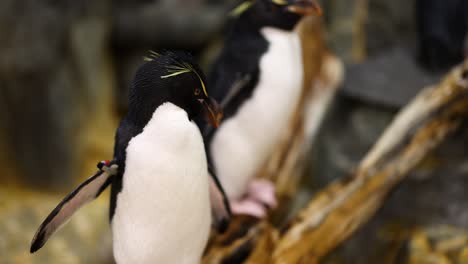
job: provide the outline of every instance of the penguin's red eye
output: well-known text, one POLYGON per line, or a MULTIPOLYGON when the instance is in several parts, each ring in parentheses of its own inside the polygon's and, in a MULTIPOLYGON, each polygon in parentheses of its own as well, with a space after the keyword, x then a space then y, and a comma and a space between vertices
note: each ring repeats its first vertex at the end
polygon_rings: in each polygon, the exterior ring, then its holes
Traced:
POLYGON ((200 93, 201 91, 198 87, 197 89, 195 89, 194 93, 197 97, 200 93))

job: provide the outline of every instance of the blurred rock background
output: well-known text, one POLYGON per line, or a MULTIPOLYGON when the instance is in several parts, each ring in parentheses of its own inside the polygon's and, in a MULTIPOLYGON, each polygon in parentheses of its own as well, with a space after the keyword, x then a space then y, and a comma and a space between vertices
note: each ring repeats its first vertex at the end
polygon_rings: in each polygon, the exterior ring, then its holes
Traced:
MULTIPOLYGON (((189 49, 207 65, 216 53, 227 21, 227 13, 235 1, 193 0, 60 0, 2 0, 0 4, 0 169, 0 263, 111 263, 109 228, 107 222, 107 194, 84 209, 36 255, 29 255, 29 242, 42 219, 73 186, 92 173, 98 160, 111 158, 114 132, 119 120, 126 110, 126 94, 129 81, 148 49, 189 49)), ((435 83, 444 72, 463 59, 465 37, 468 25, 468 3, 464 0, 323 0, 324 22, 329 47, 347 64, 346 79, 311 154, 311 170, 304 186, 308 197, 327 183, 350 172, 395 115, 422 87, 435 83)), ((418 235, 425 234, 425 228, 449 225, 468 230, 467 167, 467 133, 461 133, 437 152, 394 192, 380 213, 363 229, 328 258, 331 263, 379 263, 384 253, 397 256, 388 263, 411 260, 407 241, 413 242, 413 228, 420 228, 418 235)), ((449 236, 436 236, 431 233, 424 236, 428 239, 445 239, 449 236)), ((464 243, 457 250, 463 253, 464 243)))

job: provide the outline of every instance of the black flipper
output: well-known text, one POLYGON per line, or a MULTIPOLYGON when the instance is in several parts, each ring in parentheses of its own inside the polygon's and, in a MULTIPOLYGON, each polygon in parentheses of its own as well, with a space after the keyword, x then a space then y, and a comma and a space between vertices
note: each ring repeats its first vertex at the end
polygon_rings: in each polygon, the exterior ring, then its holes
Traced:
POLYGON ((209 185, 211 207, 212 211, 213 225, 219 232, 224 232, 227 228, 229 224, 232 215, 229 202, 225 193, 218 179, 209 166, 210 182, 210 187, 209 185))
MULTIPOLYGON (((247 73, 236 77, 232 84, 230 84, 229 89, 226 90, 220 100, 220 105, 223 110, 223 120, 228 119, 236 113, 240 105, 248 98, 252 96, 254 85, 258 80, 259 76, 259 72, 257 68, 251 73, 247 73)), ((196 119, 197 123, 202 133, 205 143, 205 145, 209 145, 215 132, 215 128, 204 121, 200 119, 196 119)), ((209 151, 209 148, 206 150, 209 151)))
POLYGON ((68 221, 75 212, 84 205, 98 197, 102 192, 111 182, 112 177, 117 173, 118 165, 112 162, 100 162, 98 165, 99 170, 96 174, 89 178, 81 184, 73 191, 65 197, 47 217, 40 226, 33 239, 31 245, 30 252, 33 253, 40 249, 55 232, 68 221))

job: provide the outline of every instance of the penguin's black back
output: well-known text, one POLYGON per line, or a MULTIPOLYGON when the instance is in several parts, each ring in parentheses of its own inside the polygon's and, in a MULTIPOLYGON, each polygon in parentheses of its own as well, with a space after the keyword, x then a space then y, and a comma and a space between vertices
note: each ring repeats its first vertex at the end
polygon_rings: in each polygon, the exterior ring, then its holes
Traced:
POLYGON ((235 114, 238 107, 246 99, 250 97, 258 81, 259 73, 259 65, 261 57, 267 52, 269 44, 265 38, 261 35, 260 28, 254 27, 245 20, 238 18, 231 26, 231 28, 224 42, 224 47, 218 57, 213 64, 207 78, 211 96, 219 102, 222 102, 234 84, 239 81, 245 79, 246 83, 239 93, 230 102, 223 110, 225 119, 235 114))
POLYGON ((262 35, 261 30, 266 27, 276 28, 282 30, 289 31, 293 30, 301 17, 296 14, 282 10, 282 7, 276 5, 269 0, 260 0, 254 2, 252 6, 238 17, 233 20, 230 26, 229 32, 224 42, 224 46, 220 54, 213 64, 210 72, 208 76, 208 85, 210 89, 210 93, 215 100, 222 103, 235 83, 240 81, 244 83, 243 87, 235 97, 229 99, 229 103, 224 106, 224 118, 226 119, 234 115, 241 104, 252 95, 252 92, 258 83, 260 70, 260 59, 268 50, 269 44, 266 38, 262 35))

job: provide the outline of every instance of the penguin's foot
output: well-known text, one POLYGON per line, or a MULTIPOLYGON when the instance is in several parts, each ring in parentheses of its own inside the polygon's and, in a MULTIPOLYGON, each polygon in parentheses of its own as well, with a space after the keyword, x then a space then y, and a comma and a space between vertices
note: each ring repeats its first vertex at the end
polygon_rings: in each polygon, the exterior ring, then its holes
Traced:
POLYGON ((275 193, 275 187, 273 183, 267 180, 261 179, 255 179, 249 183, 246 196, 240 200, 231 202, 231 209, 234 214, 244 214, 253 216, 259 218, 264 218, 267 214, 268 209, 276 208, 277 204, 275 193))
POLYGON ((262 218, 266 217, 267 211, 267 209, 262 204, 248 198, 240 200, 231 202, 231 210, 234 215, 249 215, 258 218, 262 218))

